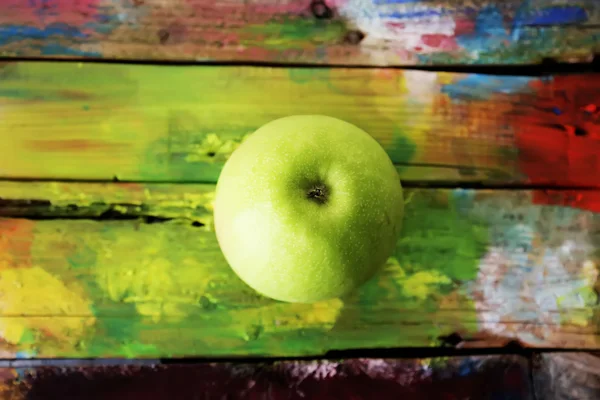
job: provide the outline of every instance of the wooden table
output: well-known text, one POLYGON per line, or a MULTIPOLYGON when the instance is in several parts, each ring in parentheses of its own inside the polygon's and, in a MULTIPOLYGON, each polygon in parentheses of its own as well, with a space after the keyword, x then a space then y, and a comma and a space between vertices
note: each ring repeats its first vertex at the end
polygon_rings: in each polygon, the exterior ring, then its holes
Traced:
POLYGON ((600 309, 598 302, 600 254, 600 76, 593 55, 600 51, 600 2, 592 0, 430 0, 28 0, 0 1, 0 291, 0 393, 3 399, 493 399, 600 399, 600 309), (326 114, 352 122, 369 132, 386 150, 401 175, 407 200, 404 232, 382 273, 347 298, 309 304, 284 304, 259 296, 237 278, 226 263, 215 238, 212 215, 215 184, 224 163, 239 143, 259 126, 280 116, 307 113, 326 114))

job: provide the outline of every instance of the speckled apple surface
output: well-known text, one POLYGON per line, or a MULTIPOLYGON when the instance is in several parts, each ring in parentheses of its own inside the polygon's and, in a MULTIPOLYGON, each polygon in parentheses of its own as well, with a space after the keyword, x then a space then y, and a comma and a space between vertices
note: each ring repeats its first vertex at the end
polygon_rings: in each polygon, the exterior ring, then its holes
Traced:
POLYGON ((235 150, 223 169, 217 184, 215 204, 215 226, 218 242, 229 264, 241 279, 261 294, 282 301, 307 303, 346 295, 372 277, 391 255, 400 234, 404 207, 402 188, 395 168, 386 152, 369 134, 356 126, 336 118, 320 115, 298 115, 278 119, 262 126, 235 150))

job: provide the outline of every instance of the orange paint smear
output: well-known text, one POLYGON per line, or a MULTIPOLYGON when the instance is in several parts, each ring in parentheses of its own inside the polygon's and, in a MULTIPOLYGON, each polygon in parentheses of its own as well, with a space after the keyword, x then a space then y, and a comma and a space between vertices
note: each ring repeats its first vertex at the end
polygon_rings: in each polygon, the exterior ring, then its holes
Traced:
POLYGON ((96 140, 75 139, 73 140, 32 140, 27 142, 29 149, 35 151, 64 152, 63 151, 71 152, 90 151, 110 151, 119 149, 123 147, 123 144, 96 140))
POLYGON ((0 269, 31 267, 31 249, 34 238, 34 231, 35 222, 30 220, 18 219, 0 219, 0 269))
POLYGON ((423 153, 431 157, 426 161, 443 164, 456 164, 458 159, 465 167, 473 166, 502 170, 508 163, 505 156, 500 155, 497 149, 511 147, 513 146, 512 132, 501 119, 492 117, 498 114, 509 114, 512 109, 512 103, 494 97, 488 101, 455 102, 447 95, 439 95, 434 99, 431 112, 440 122, 436 124, 434 128, 440 135, 428 135, 425 140, 423 153))

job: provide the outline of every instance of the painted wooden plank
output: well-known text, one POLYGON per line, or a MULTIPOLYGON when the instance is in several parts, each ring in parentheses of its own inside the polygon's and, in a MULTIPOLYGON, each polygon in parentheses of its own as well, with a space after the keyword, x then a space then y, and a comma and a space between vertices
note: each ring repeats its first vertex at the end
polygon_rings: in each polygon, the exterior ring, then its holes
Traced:
POLYGON ((365 129, 382 145, 396 165, 404 182, 473 182, 491 185, 527 184, 600 187, 600 75, 564 75, 540 78, 376 69, 346 69, 158 66, 22 62, 2 64, 0 68, 0 148, 4 149, 0 162, 0 177, 19 178, 125 180, 129 181, 216 182, 223 163, 241 141, 261 125, 273 119, 292 114, 320 113, 342 118, 365 129))
POLYGON ((3 182, 0 187, 2 217, 0 224, 0 329, 2 354, 6 357, 135 357, 270 355, 280 356, 323 355, 329 351, 363 348, 442 345, 446 336, 456 333, 459 347, 499 347, 515 339, 526 346, 593 349, 599 347, 597 281, 600 258, 600 191, 441 190, 408 189, 404 233, 382 273, 349 297, 310 304, 288 304, 262 298, 241 282, 228 266, 214 238, 211 185, 38 183, 3 182))
POLYGON ((272 363, 242 363, 168 364, 152 363, 62 362, 50 361, 46 364, 23 365, 0 368, 0 395, 7 399, 29 400, 57 398, 64 399, 167 400, 173 398, 184 400, 193 399, 265 399, 269 400, 332 399, 421 399, 425 398, 448 399, 467 398, 481 400, 510 399, 534 400, 527 359, 523 357, 510 356, 479 356, 439 359, 361 359, 305 361, 288 361, 272 363))
POLYGON ((47 57, 215 61, 257 61, 357 65, 506 64, 535 63, 547 58, 565 61, 589 61, 600 49, 600 6, 596 0, 489 0, 478 2, 463 0, 256 0, 251 2, 240 0, 82 0, 73 2, 58 0, 3 0, 0 6, 0 55, 11 57, 47 57))
POLYGON ((573 353, 567 352, 563 353, 545 353, 537 355, 534 360, 533 377, 533 382, 538 399, 551 400, 591 400, 600 398, 600 353, 585 353, 581 352, 573 353))

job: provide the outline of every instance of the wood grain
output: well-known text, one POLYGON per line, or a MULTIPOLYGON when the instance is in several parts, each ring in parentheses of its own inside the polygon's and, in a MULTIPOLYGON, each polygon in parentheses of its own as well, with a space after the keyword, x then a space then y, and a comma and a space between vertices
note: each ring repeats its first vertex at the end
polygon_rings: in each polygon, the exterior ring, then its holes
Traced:
POLYGON ((525 346, 596 349, 599 343, 597 293, 597 270, 600 263, 600 214, 597 209, 598 191, 557 191, 408 189, 404 233, 382 273, 349 297, 306 305, 275 302, 257 295, 233 274, 219 249, 212 226, 213 185, 41 183, 3 182, 0 186, 0 292, 4 293, 0 305, 0 347, 5 357, 137 357, 271 355, 279 356, 324 355, 329 351, 362 348, 438 346, 452 333, 459 334, 459 347, 499 347, 515 339, 525 346))
POLYGON ((369 132, 386 150, 405 182, 438 183, 475 183, 489 185, 538 185, 570 187, 600 187, 600 80, 598 74, 564 75, 541 78, 373 69, 351 69, 157 66, 24 62, 0 64, 0 148, 4 149, 0 162, 0 178, 121 180, 125 181, 216 182, 224 162, 243 139, 264 123, 291 114, 325 114, 352 122, 369 132))
POLYGON ((0 395, 9 400, 87 399, 144 400, 238 399, 296 400, 305 399, 323 400, 344 399, 366 400, 375 398, 380 400, 438 398, 444 399, 465 398, 481 400, 508 399, 533 400, 533 390, 529 377, 528 359, 516 356, 473 356, 441 359, 368 359, 266 362, 252 364, 248 363, 162 364, 155 361, 147 362, 74 361, 63 362, 51 361, 43 363, 19 362, 10 367, 0 368, 0 395))
POLYGON ((600 398, 600 353, 571 353, 549 353, 537 355, 534 361, 533 380, 535 391, 538 395, 537 399, 550 400, 592 400, 600 398))
POLYGON ((81 0, 74 2, 55 0, 4 0, 0 5, 0 55, 11 57, 52 57, 110 59, 273 62, 357 65, 518 64, 536 63, 548 58, 563 61, 589 61, 600 49, 600 5, 594 0, 490 0, 473 2, 468 0, 427 1, 373 0, 219 0, 81 0))

